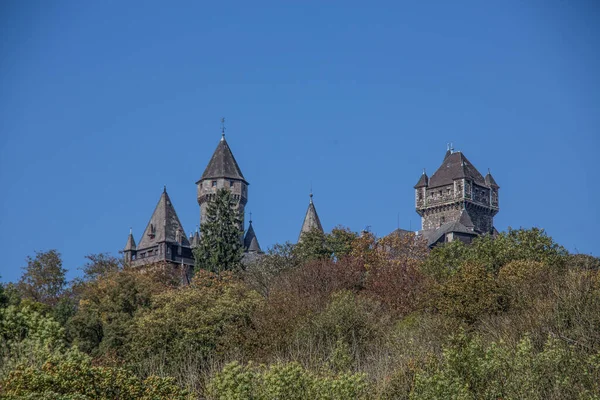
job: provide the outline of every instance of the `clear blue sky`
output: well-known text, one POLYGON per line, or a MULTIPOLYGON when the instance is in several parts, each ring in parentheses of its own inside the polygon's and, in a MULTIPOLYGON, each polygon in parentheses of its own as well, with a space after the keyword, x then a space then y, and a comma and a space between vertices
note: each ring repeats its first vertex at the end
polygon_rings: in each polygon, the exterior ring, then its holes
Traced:
POLYGON ((220 138, 220 117, 227 117, 227 139, 250 185, 249 206, 261 247, 297 239, 312 183, 316 208, 327 231, 339 223, 356 231, 368 226, 380 236, 396 229, 398 217, 403 228, 419 229, 420 221, 414 210, 414 186, 424 166, 431 174, 441 163, 447 142, 453 142, 483 174, 489 167, 500 186, 501 210, 495 220, 496 228, 540 226, 569 250, 600 255, 598 240, 600 183, 598 162, 600 113, 600 6, 591 1, 413 2, 363 2, 343 1, 204 2, 102 1, 4 1, 0 6, 0 272, 3 281, 18 280, 27 255, 54 248, 60 251, 72 278, 88 253, 116 252, 124 247, 130 225, 138 241, 165 184, 187 232, 194 230, 199 218, 195 186, 220 138))

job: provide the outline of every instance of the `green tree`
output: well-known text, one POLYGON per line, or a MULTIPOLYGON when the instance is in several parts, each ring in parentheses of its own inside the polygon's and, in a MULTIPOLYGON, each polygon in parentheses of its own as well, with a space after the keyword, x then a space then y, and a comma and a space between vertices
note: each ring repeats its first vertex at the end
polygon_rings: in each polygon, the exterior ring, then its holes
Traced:
POLYGON ((326 245, 336 259, 340 259, 344 257, 349 256, 353 248, 353 244, 354 240, 358 237, 357 233, 353 232, 349 229, 341 226, 336 226, 330 233, 326 235, 326 245))
POLYGON ((312 230, 303 233, 301 238, 294 248, 294 252, 295 256, 304 262, 306 261, 327 259, 331 258, 333 254, 331 250, 327 245, 327 235, 318 229, 314 228, 312 230))
POLYGON ((536 261, 553 268, 562 269, 567 259, 568 251, 554 241, 543 229, 536 228, 528 229, 510 229, 506 232, 502 232, 495 237, 488 235, 481 236, 474 239, 472 245, 466 245, 458 240, 434 248, 423 265, 423 271, 437 280, 442 280, 446 279, 455 273, 467 262, 472 262, 483 266, 492 273, 497 274, 501 267, 512 261, 536 261))
POLYGON ((88 260, 84 266, 80 268, 83 271, 85 280, 93 280, 111 273, 119 271, 122 267, 121 260, 106 253, 101 253, 97 254, 91 254, 84 257, 88 260))
POLYGON ((69 334, 73 337, 73 341, 82 351, 94 355, 98 355, 113 351, 117 355, 123 355, 128 352, 129 336, 134 315, 139 309, 150 307, 150 300, 152 295, 163 291, 170 286, 169 280, 171 276, 168 271, 158 266, 141 271, 129 269, 108 273, 97 279, 83 283, 80 289, 80 298, 76 314, 69 320, 68 327, 69 334))
POLYGON ((127 369, 92 365, 91 359, 80 353, 71 359, 61 359, 51 358, 41 366, 32 366, 22 365, 14 370, 4 379, 0 380, 0 397, 7 399, 39 399, 84 400, 90 399, 105 400, 114 399, 129 400, 140 399, 145 400, 166 399, 181 400, 194 398, 186 391, 177 386, 174 379, 154 376, 150 376, 142 380, 127 369))
POLYGON ((219 274, 221 271, 238 269, 241 265, 241 259, 243 255, 241 221, 238 210, 238 201, 234 200, 229 190, 224 188, 217 191, 215 200, 207 203, 207 215, 206 220, 201 226, 201 238, 199 246, 194 251, 196 263, 196 269, 202 269, 219 274))
POLYGON ((50 250, 46 252, 37 252, 34 258, 27 256, 27 266, 23 268, 25 271, 17 285, 23 297, 49 306, 53 306, 57 304, 61 297, 65 289, 67 283, 65 278, 66 270, 62 266, 62 262, 60 254, 55 250, 50 250))
POLYGON ((228 272, 224 272, 218 277, 213 273, 200 270, 194 277, 190 285, 178 288, 152 296, 152 308, 136 315, 134 326, 132 355, 141 363, 145 362, 154 365, 162 363, 168 367, 190 360, 201 364, 204 360, 221 356, 231 351, 240 351, 247 345, 253 345, 254 341, 251 314, 261 301, 261 297, 255 292, 250 290, 228 272))

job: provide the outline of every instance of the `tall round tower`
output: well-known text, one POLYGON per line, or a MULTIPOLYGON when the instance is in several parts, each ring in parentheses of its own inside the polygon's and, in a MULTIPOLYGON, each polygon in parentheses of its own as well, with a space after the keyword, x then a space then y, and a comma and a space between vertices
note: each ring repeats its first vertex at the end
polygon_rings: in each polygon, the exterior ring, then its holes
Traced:
POLYGON ((230 190, 234 199, 238 202, 238 209, 242 225, 240 228, 243 232, 245 228, 244 222, 245 208, 248 198, 248 183, 245 179, 237 163, 225 138, 224 127, 222 127, 222 137, 207 166, 200 179, 196 182, 197 186, 197 200, 200 207, 200 227, 206 220, 206 203, 215 199, 217 189, 225 188, 230 190))

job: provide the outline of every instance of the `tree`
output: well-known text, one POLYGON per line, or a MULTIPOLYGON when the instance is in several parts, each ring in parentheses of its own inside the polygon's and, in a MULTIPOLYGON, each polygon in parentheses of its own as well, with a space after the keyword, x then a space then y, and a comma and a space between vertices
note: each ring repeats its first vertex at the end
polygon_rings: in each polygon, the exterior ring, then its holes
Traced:
POLYGON ((202 269, 219 274, 221 271, 238 269, 241 265, 241 260, 243 253, 242 243, 241 238, 243 234, 241 228, 241 220, 238 210, 238 202, 232 198, 231 193, 228 189, 223 188, 217 191, 215 200, 207 203, 207 215, 206 220, 201 226, 201 237, 200 244, 194 251, 197 269, 202 269))
POLYGON ((254 342, 253 327, 251 321, 251 313, 262 303, 259 294, 247 288, 229 272, 224 272, 219 276, 213 273, 200 270, 194 277, 190 285, 173 289, 153 296, 151 308, 138 313, 133 321, 132 354, 139 361, 164 363, 163 366, 176 366, 178 362, 192 359, 200 363, 209 358, 219 357, 231 351, 240 352, 246 345, 252 346, 254 342))
POLYGON ((62 261, 59 253, 55 250, 50 250, 46 252, 36 252, 35 258, 27 257, 27 265, 24 269, 25 271, 18 284, 19 289, 24 297, 46 305, 53 306, 57 304, 66 286, 66 278, 65 280, 66 269, 62 268, 62 261))
POLYGON ((349 256, 352 251, 354 240, 359 236, 354 232, 349 229, 341 226, 336 226, 330 233, 326 235, 326 244, 327 246, 333 254, 334 257, 339 260, 344 257, 349 256))
POLYGON ((84 280, 93 280, 111 273, 119 271, 121 268, 121 260, 106 253, 101 253, 97 254, 91 254, 84 257, 88 260, 84 266, 80 268, 84 274, 84 280))

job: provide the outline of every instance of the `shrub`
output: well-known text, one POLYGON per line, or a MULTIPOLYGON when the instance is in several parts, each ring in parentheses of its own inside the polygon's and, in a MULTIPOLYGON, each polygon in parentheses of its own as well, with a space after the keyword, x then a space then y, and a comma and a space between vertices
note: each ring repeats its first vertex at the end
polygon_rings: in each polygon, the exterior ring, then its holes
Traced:
POLYGON ((364 374, 354 374, 346 373, 334 375, 316 374, 305 369, 298 363, 277 364, 256 366, 252 364, 242 365, 234 362, 227 365, 208 382, 206 394, 209 399, 220 400, 254 399, 266 400, 275 399, 298 400, 310 399, 321 400, 340 400, 355 399, 359 400, 368 398, 370 386, 364 374))
POLYGON ((250 315, 262 300, 257 293, 249 290, 239 281, 226 272, 221 273, 220 277, 205 271, 198 271, 191 285, 155 295, 152 299, 152 305, 150 309, 137 315, 133 322, 132 345, 136 361, 158 356, 167 364, 173 364, 192 354, 201 361, 209 357, 217 357, 236 349, 243 349, 250 341, 247 335, 252 335, 252 327, 250 315))
POLYGON ((167 398, 175 400, 192 398, 188 393, 177 386, 172 378, 161 378, 154 376, 149 377, 144 380, 140 379, 127 370, 119 368, 115 368, 92 366, 89 358, 84 355, 82 359, 71 361, 59 361, 52 359, 44 363, 42 367, 31 367, 21 366, 10 372, 8 376, 0 382, 0 394, 7 399, 38 399, 42 398, 79 400, 88 399, 107 400, 111 399, 130 400, 141 399, 146 400, 163 399, 167 398))
POLYGON ((470 337, 462 333, 454 337, 452 344, 444 349, 442 359, 417 373, 410 399, 488 399, 492 400, 508 398, 531 399, 567 399, 590 398, 600 396, 600 367, 598 355, 591 355, 579 352, 572 346, 550 336, 541 352, 536 352, 529 337, 524 337, 515 348, 501 342, 493 343, 486 347, 478 337, 470 337))
POLYGON ((493 313, 501 309, 501 294, 493 275, 482 266, 472 263, 467 264, 443 283, 435 285, 433 289, 433 304, 436 309, 443 314, 452 317, 457 318, 470 324, 476 322, 481 316, 489 313, 493 313))

